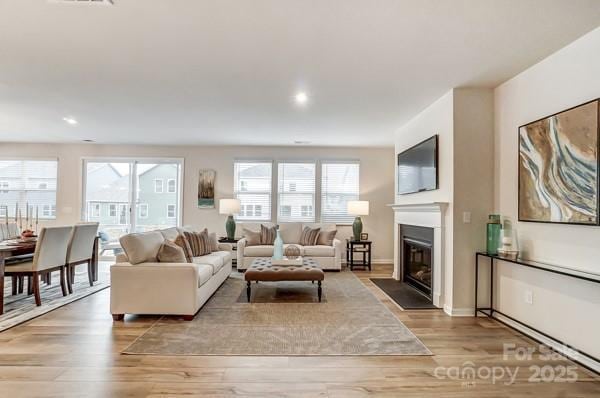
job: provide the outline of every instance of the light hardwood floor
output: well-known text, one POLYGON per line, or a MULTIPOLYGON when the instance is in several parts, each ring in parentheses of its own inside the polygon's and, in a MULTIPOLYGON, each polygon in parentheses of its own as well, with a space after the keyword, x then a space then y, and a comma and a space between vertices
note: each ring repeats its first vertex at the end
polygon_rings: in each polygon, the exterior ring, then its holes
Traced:
POLYGON ((576 366, 573 362, 562 359, 544 361, 535 356, 532 360, 503 359, 503 344, 513 343, 520 347, 537 347, 536 343, 496 322, 481 318, 452 318, 438 310, 402 311, 369 281, 369 277, 383 277, 391 275, 391 265, 376 265, 373 272, 355 271, 356 275, 427 345, 435 355, 416 357, 210 357, 176 356, 169 357, 120 355, 120 351, 150 327, 159 317, 126 317, 125 322, 113 322, 108 311, 109 289, 95 294, 0 334, 0 397, 110 397, 183 396, 328 397, 360 397, 367 396, 414 397, 600 397, 600 377, 577 366, 577 382, 528 382, 532 366, 551 366, 553 370, 563 366, 576 366), (508 376, 494 383, 489 379, 475 379, 466 384, 461 380, 435 377, 450 368, 459 367, 470 361, 477 370, 485 367, 520 368, 514 384, 505 386, 508 376))

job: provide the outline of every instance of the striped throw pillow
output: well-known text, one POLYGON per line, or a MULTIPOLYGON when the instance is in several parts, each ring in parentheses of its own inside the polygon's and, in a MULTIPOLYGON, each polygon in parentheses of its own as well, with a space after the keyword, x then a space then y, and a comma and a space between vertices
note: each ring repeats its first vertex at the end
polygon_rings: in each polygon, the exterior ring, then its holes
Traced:
POLYGON ((174 243, 178 246, 182 248, 186 258, 186 262, 190 263, 192 260, 193 254, 192 256, 192 251, 187 239, 184 234, 179 234, 174 241, 174 243))
POLYGON ((275 240, 277 231, 277 227, 276 226, 268 227, 262 224, 261 223, 260 240, 261 245, 273 245, 275 240))
POLYGON ((184 234, 191 248, 192 257, 196 257, 205 255, 211 253, 211 246, 207 228, 202 231, 201 233, 184 231, 184 234))
POLYGON ((305 246, 315 246, 320 232, 320 228, 314 228, 314 229, 306 226, 303 230, 300 239, 300 245, 305 246))

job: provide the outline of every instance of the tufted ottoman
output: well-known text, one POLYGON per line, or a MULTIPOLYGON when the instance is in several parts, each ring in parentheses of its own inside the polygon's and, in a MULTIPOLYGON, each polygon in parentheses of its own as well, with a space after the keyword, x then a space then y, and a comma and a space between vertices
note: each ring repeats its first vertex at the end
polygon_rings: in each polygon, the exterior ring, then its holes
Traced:
POLYGON ((319 268, 318 264, 315 260, 308 258, 303 259, 303 265, 289 266, 272 265, 271 258, 256 258, 245 272, 245 279, 247 283, 247 298, 249 303, 251 296, 251 282, 256 281, 254 282, 304 281, 318 282, 318 287, 317 289, 319 302, 321 302, 322 292, 322 282, 324 279, 324 274, 323 270, 319 268))

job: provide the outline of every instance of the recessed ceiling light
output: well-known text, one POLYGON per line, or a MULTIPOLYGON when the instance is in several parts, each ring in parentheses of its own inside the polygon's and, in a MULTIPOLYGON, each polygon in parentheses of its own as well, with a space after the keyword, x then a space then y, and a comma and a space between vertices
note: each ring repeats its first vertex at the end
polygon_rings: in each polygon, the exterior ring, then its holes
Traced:
POLYGON ((307 145, 311 143, 310 141, 302 140, 296 140, 295 139, 294 144, 299 145, 307 145))
POLYGON ((90 143, 96 142, 94 140, 90 139, 85 139, 81 141, 85 142, 90 143))
POLYGON ((75 125, 78 124, 77 120, 73 119, 75 118, 68 117, 64 117, 63 120, 64 121, 69 124, 71 125, 75 125))
POLYGON ((294 99, 297 105, 302 105, 302 106, 307 104, 309 98, 306 92, 299 92, 295 94, 294 99))

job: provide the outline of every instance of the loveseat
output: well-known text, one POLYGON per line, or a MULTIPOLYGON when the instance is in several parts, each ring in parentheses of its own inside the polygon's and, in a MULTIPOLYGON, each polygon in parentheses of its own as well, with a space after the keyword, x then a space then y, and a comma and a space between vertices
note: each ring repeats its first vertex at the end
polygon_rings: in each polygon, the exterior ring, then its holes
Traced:
POLYGON ((187 320, 191 320, 196 313, 229 276, 232 270, 231 245, 219 243, 219 250, 203 256, 193 258, 192 263, 172 263, 158 262, 157 257, 160 247, 166 239, 174 241, 181 232, 180 228, 169 228, 164 230, 125 235, 120 240, 125 253, 117 256, 117 263, 111 267, 111 288, 110 309, 115 320, 121 320, 125 314, 158 314, 183 316, 187 320))
MULTIPOLYGON (((325 270, 333 270, 337 271, 341 270, 341 261, 343 250, 342 242, 339 239, 335 238, 330 246, 323 245, 309 246, 303 246, 299 245, 300 238, 304 227, 319 228, 323 231, 327 231, 336 230, 336 224, 304 223, 292 223, 279 223, 281 236, 284 243, 284 249, 291 244, 298 246, 302 256, 315 259, 321 268, 325 270)), ((274 245, 260 245, 248 246, 245 237, 237 242, 237 267, 238 271, 242 271, 248 268, 254 259, 261 257, 272 257, 274 248, 274 245)), ((261 228, 261 223, 240 223, 238 226, 239 235, 243 235, 243 228, 256 232, 259 232, 261 228)), ((274 224, 268 223, 262 223, 266 226, 271 226, 274 224)))

